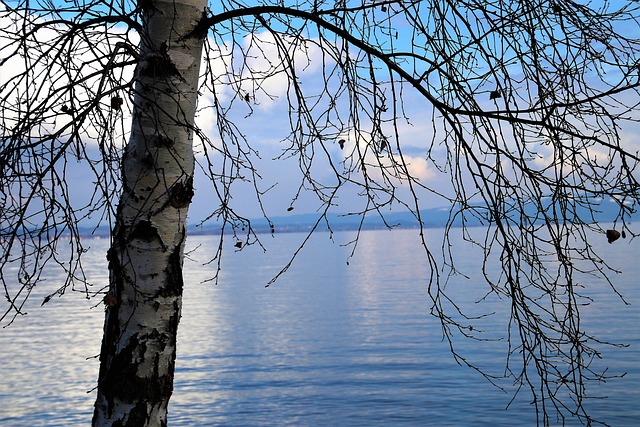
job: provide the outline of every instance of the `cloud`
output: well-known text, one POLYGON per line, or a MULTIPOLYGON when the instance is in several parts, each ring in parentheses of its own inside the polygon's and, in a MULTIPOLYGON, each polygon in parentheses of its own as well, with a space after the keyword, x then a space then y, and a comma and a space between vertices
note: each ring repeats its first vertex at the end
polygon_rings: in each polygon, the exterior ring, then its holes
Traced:
POLYGON ((322 49, 312 40, 303 40, 293 36, 281 35, 277 38, 267 30, 246 35, 243 42, 244 50, 244 57, 242 71, 242 84, 240 89, 248 94, 250 99, 259 109, 270 109, 275 102, 289 102, 283 98, 291 88, 292 76, 288 66, 293 65, 296 81, 303 81, 310 78, 320 70, 324 62, 324 55, 322 49))
POLYGON ((282 132, 282 138, 276 138, 271 130, 277 122, 281 127, 288 122, 286 118, 294 101, 288 98, 287 94, 292 92, 291 80, 293 76, 287 65, 292 63, 297 83, 309 86, 308 82, 318 81, 316 74, 320 71, 325 62, 322 51, 313 40, 301 40, 293 36, 281 35, 277 38, 270 32, 266 31, 247 34, 239 45, 229 40, 217 40, 212 37, 208 38, 208 48, 203 57, 201 68, 200 96, 196 123, 209 139, 211 144, 218 149, 222 148, 219 126, 219 113, 224 114, 226 119, 238 126, 235 136, 245 135, 253 140, 253 144, 273 144, 288 135, 282 132))
POLYGON ((411 157, 405 156, 405 162, 406 162, 409 175, 421 181, 428 181, 436 178, 437 174, 433 167, 429 165, 429 164, 425 158, 411 157))
POLYGON ((106 67, 128 59, 128 53, 123 49, 118 50, 116 46, 120 41, 136 45, 137 35, 119 26, 103 27, 84 32, 82 37, 72 37, 66 26, 46 21, 33 13, 20 17, 13 11, 2 11, 0 18, 0 57, 3 62, 0 74, 0 95, 3 111, 3 133, 14 128, 29 115, 30 120, 36 119, 28 126, 29 134, 19 135, 23 137, 39 138, 57 134, 59 141, 68 140, 76 130, 82 139, 77 143, 95 147, 100 139, 107 144, 121 145, 123 134, 129 131, 130 124, 128 93, 117 88, 131 82, 134 66, 125 66, 113 69, 107 74, 103 73, 106 67), (118 95, 126 102, 119 113, 111 109, 111 97, 118 95), (25 25, 29 27, 40 25, 37 31, 22 31, 25 25), (79 122, 79 114, 87 113, 84 121, 79 122), (105 128, 112 126, 110 135, 105 134, 105 128), (73 57, 66 56, 66 50, 73 52, 73 57), (21 40, 22 34, 28 34, 27 40, 21 40), (121 125, 116 129, 115 122, 121 125))

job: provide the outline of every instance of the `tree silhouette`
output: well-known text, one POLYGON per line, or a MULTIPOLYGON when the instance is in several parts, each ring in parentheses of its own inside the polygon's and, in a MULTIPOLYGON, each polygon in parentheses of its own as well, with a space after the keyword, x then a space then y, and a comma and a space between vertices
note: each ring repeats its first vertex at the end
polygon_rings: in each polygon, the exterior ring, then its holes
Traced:
MULTIPOLYGON (((603 342, 580 326, 580 307, 590 301, 581 295, 581 274, 595 275, 615 289, 606 260, 592 249, 591 239, 636 237, 627 225, 639 202, 637 129, 640 73, 638 26, 640 6, 634 1, 607 2, 600 6, 576 2, 437 0, 396 1, 216 1, 207 6, 205 0, 75 1, 2 1, 0 24, 2 131, 0 162, 1 279, 6 300, 0 320, 9 324, 21 311, 47 263, 66 270, 68 279, 42 302, 77 285, 90 294, 83 273, 79 224, 110 225, 110 287, 100 291, 107 310, 94 425, 166 425, 166 407, 172 391, 176 335, 181 304, 183 248, 187 210, 194 194, 194 169, 207 176, 217 200, 207 220, 220 220, 222 231, 217 252, 211 256, 219 268, 223 245, 260 244, 259 235, 231 196, 252 187, 257 205, 268 220, 260 156, 242 124, 268 108, 285 108, 279 161, 295 161, 300 172, 290 207, 311 193, 320 207, 314 230, 325 223, 340 194, 359 194, 364 204, 351 215, 384 217, 392 208, 409 210, 422 228, 424 198, 451 206, 445 236, 455 232, 455 225, 484 252, 487 291, 510 302, 508 376, 530 392, 541 424, 549 425, 554 416, 575 416, 589 425, 593 421, 583 405, 588 382, 607 378, 589 367, 603 342), (613 230, 595 222, 600 200, 612 199, 619 206, 613 230), (69 175, 80 166, 90 173, 91 190, 79 196, 69 175), (419 147, 406 144, 405 129, 417 124, 430 126, 419 147), (474 240, 464 226, 476 220, 486 225, 484 238, 474 240), (64 258, 57 249, 63 236, 70 236, 72 250, 64 258), (309 69, 317 69, 320 79, 306 79, 309 69), (204 127, 195 116, 212 118, 204 127), (487 267, 501 265, 498 276, 487 267)), ((447 237, 438 248, 422 239, 425 260, 430 266, 428 297, 456 359, 473 367, 454 347, 454 336, 483 339, 472 318, 446 292, 446 277, 457 273, 454 252, 447 237)))

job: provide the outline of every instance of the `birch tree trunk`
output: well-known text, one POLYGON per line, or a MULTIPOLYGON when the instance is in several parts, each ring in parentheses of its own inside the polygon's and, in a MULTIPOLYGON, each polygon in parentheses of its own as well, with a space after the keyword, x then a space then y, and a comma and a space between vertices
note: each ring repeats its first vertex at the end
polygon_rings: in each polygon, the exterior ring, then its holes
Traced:
POLYGON ((201 37, 180 38, 191 32, 204 13, 206 0, 154 0, 143 2, 145 8, 143 22, 145 31, 141 37, 131 136, 123 156, 123 188, 109 252, 110 290, 105 298, 106 312, 97 395, 93 420, 93 426, 166 426, 168 401, 172 393, 176 351, 176 337, 181 311, 183 286, 182 269, 187 211, 193 194, 194 157, 192 139, 200 61, 203 43, 201 37))

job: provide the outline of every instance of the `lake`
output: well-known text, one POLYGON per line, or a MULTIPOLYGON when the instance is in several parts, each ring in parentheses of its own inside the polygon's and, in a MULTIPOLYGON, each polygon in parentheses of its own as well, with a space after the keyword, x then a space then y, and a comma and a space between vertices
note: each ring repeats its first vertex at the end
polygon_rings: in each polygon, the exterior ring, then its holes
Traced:
MULTIPOLYGON (((208 282, 214 267, 205 264, 215 250, 217 236, 193 236, 188 241, 189 256, 185 263, 185 291, 182 322, 180 326, 175 390, 170 406, 170 426, 360 426, 383 425, 488 426, 536 425, 535 411, 525 390, 509 405, 514 393, 510 380, 500 382, 507 392, 495 387, 475 371, 457 364, 442 337, 439 321, 429 315, 431 305, 426 293, 428 269, 417 240, 417 230, 363 231, 354 257, 349 258, 350 248, 340 246, 356 237, 353 232, 328 233, 317 233, 284 276, 268 288, 263 286, 284 266, 304 234, 293 233, 262 236, 268 249, 267 254, 255 246, 225 252, 218 286, 208 282)), ((80 292, 71 292, 40 307, 46 289, 35 289, 26 315, 0 331, 0 426, 77 426, 90 424, 104 310, 98 299, 87 301, 80 292)), ((629 344, 627 348, 603 348, 603 354, 612 374, 627 375, 591 387, 590 392, 608 397, 586 402, 587 409, 613 426, 635 426, 640 418, 640 240, 621 240, 610 246, 602 239, 607 261, 624 272, 613 279, 630 305, 625 305, 603 282, 584 278, 585 292, 596 301, 583 309, 582 322, 600 339, 629 344)), ((486 291, 480 276, 481 257, 461 244, 457 249, 459 265, 470 278, 456 277, 447 285, 450 293, 473 314, 497 312, 482 325, 493 329, 490 337, 501 338, 507 333, 504 314, 509 302, 496 299, 475 303, 486 291)), ((457 349, 471 362, 498 376, 503 373, 506 358, 504 341, 457 341, 457 349)), ((97 291, 108 282, 105 257, 108 241, 87 240, 86 273, 97 291)), ((442 230, 426 230, 427 241, 437 244, 442 230)), ((62 278, 53 272, 47 279, 52 289, 58 286, 62 278)), ((567 420, 567 425, 579 425, 575 420, 567 420)))

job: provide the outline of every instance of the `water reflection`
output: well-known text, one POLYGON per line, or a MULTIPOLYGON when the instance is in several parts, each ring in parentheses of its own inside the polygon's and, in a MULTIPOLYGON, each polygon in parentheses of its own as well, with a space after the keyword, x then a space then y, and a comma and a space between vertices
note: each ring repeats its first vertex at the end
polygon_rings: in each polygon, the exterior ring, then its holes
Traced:
MULTIPOLYGON (((0 370, 2 377, 0 384, 0 426, 61 426, 86 425, 90 422, 95 396, 91 391, 97 378, 98 362, 94 357, 99 351, 103 318, 102 307, 93 308, 95 301, 88 301, 82 293, 69 291, 63 298, 53 297, 44 307, 40 305, 47 293, 41 286, 35 289, 26 306, 27 316, 21 317, 11 326, 0 330, 0 370)), ((87 254, 86 273, 97 289, 107 284, 106 266, 103 261, 107 242, 91 242, 96 250, 87 254)), ((54 285, 56 289, 62 279, 58 271, 44 276, 54 285)))
MULTIPOLYGON (((185 264, 185 296, 179 336, 176 387, 170 410, 171 426, 399 425, 497 426, 534 425, 535 417, 525 395, 504 412, 511 397, 486 383, 478 374, 456 365, 441 338, 441 328, 429 314, 425 277, 428 271, 414 230, 390 232, 363 232, 355 257, 349 259, 349 249, 330 242, 327 234, 318 234, 292 267, 274 286, 263 287, 285 263, 300 235, 278 235, 265 255, 254 249, 226 253, 218 286, 205 282, 213 273, 202 265, 212 255, 216 237, 199 236, 189 239, 189 247, 199 247, 185 264)), ((91 392, 97 373, 97 360, 90 358, 98 352, 103 318, 102 308, 90 309, 93 303, 77 295, 54 300, 40 309, 41 298, 33 298, 29 315, 11 327, 0 331, 0 426, 69 426, 89 424, 94 396, 91 392)), ((599 282, 584 277, 585 291, 597 301, 584 309, 583 322, 601 336, 632 344, 628 349, 605 351, 613 370, 628 373, 624 380, 608 382, 595 391, 610 395, 609 399, 588 403, 614 426, 633 425, 640 416, 638 401, 640 389, 638 320, 640 299, 638 241, 628 245, 603 246, 626 273, 615 279, 632 305, 626 306, 599 282)), ((461 256, 458 266, 472 277, 452 279, 447 288, 473 313, 497 312, 486 323, 500 335, 505 334, 505 302, 496 298, 474 304, 486 291, 479 276, 478 258, 461 256)), ((504 369, 505 355, 501 343, 459 342, 459 347, 475 362, 498 374, 504 369)), ((107 242, 95 242, 89 273, 97 288, 107 283, 104 259, 107 242)), ((353 234, 336 233, 337 244, 353 239, 353 234)))

